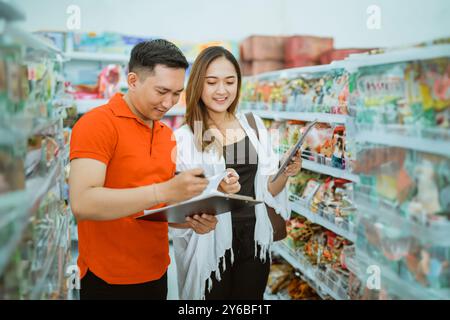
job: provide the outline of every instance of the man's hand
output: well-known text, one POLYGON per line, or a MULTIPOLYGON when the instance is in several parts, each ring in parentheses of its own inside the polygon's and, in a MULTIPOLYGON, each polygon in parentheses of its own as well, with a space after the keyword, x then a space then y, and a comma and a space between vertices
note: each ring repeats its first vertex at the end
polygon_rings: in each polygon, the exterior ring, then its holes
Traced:
POLYGON ((166 202, 175 203, 184 201, 192 198, 201 194, 206 188, 209 182, 208 179, 204 178, 198 177, 199 175, 203 174, 203 169, 194 169, 190 170, 184 171, 177 175, 173 178, 166 182, 161 184, 158 191, 160 198, 161 202, 166 202))
POLYGON ((186 221, 189 227, 193 229, 197 234, 204 234, 208 233, 216 228, 217 222, 217 218, 213 215, 205 214, 200 215, 196 215, 195 214, 193 218, 189 217, 186 217, 186 221))
POLYGON ((231 168, 227 168, 227 177, 226 175, 222 181, 221 181, 219 185, 218 190, 227 194, 234 194, 239 192, 241 188, 241 186, 239 182, 238 183, 239 177, 239 176, 235 170, 231 168))

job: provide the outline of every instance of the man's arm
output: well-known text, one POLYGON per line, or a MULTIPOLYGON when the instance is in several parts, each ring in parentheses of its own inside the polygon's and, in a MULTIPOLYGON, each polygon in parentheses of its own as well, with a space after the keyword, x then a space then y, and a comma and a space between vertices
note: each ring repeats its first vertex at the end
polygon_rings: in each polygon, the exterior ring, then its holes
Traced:
POLYGON ((105 188, 104 185, 107 165, 99 161, 85 158, 71 160, 71 167, 69 179, 70 200, 73 213, 78 220, 112 220, 126 217, 151 207, 159 203, 184 201, 200 194, 206 187, 208 183, 207 179, 195 177, 203 172, 202 169, 195 169, 184 172, 165 182, 136 188, 120 189, 105 188))

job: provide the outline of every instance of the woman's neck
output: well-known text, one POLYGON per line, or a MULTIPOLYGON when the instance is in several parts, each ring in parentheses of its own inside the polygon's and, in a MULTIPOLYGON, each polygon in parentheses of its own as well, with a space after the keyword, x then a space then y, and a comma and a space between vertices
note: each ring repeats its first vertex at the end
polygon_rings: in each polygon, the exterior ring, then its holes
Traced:
POLYGON ((223 125, 231 118, 229 113, 227 111, 220 113, 212 112, 208 111, 208 115, 213 124, 223 125))

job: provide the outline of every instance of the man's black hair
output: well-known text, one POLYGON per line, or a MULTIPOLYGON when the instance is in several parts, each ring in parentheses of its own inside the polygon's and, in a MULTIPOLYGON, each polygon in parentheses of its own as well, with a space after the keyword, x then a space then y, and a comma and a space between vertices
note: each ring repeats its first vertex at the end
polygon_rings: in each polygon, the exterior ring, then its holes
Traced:
POLYGON ((156 40, 140 42, 132 49, 129 64, 129 72, 137 72, 141 70, 144 70, 152 72, 157 64, 172 68, 182 68, 187 69, 189 65, 185 57, 179 48, 169 41, 162 39, 156 39, 156 40))

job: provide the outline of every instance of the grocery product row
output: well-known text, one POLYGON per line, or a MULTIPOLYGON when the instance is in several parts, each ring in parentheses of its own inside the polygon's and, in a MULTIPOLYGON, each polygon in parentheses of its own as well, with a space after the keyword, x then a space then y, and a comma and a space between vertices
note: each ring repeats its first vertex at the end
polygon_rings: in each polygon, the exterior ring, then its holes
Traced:
MULTIPOLYGON (((300 221, 294 220, 294 233, 290 220, 288 242, 281 245, 284 253, 299 270, 310 270, 310 279, 320 286, 328 274, 311 268, 305 259, 310 255, 308 242, 309 232, 305 230, 305 222, 323 228, 347 241, 341 260, 352 266, 344 269, 351 275, 338 283, 345 283, 347 298, 376 299, 450 299, 449 247, 445 237, 450 233, 449 212, 449 116, 450 98, 449 94, 450 54, 448 45, 433 45, 371 54, 357 55, 331 65, 284 70, 246 78, 243 87, 243 107, 262 116, 272 136, 274 151, 282 153, 296 142, 310 121, 319 120, 320 124, 310 131, 302 149, 303 169, 301 173, 290 181, 291 209, 302 217, 300 221), (369 286, 371 270, 379 271, 374 287, 369 286)), ((334 294, 335 299, 345 295, 334 294)))
POLYGON ((64 130, 64 121, 74 100, 65 93, 65 83, 62 71, 62 57, 59 51, 38 38, 19 29, 13 24, 15 15, 7 16, 0 38, 0 212, 0 299, 67 299, 66 268, 70 262, 70 238, 68 233, 72 220, 64 185, 67 177, 64 169, 68 156, 69 131, 64 130))

